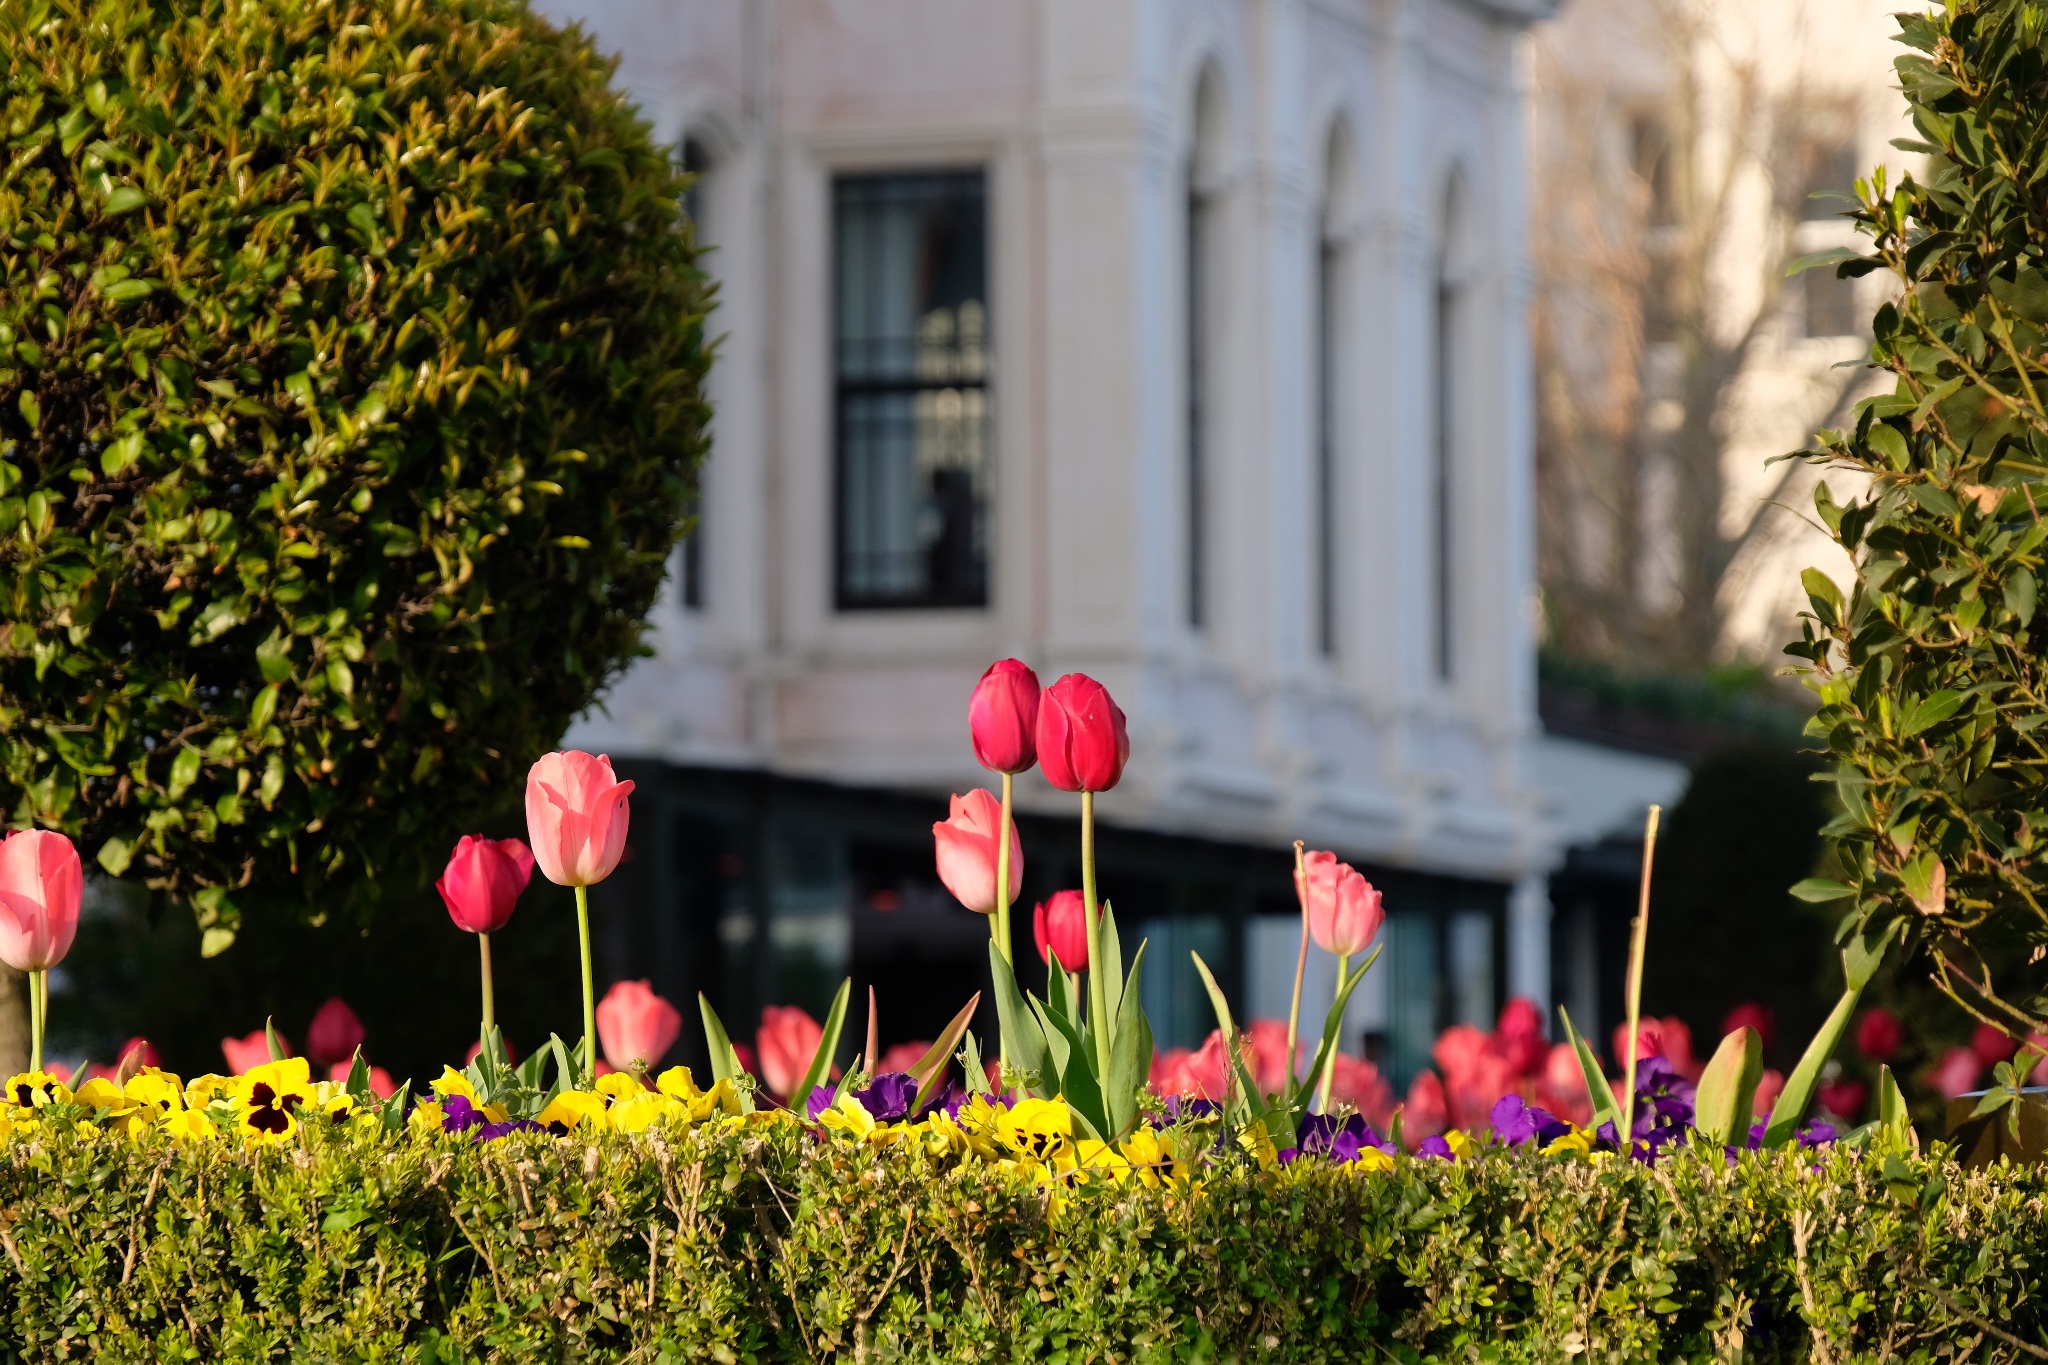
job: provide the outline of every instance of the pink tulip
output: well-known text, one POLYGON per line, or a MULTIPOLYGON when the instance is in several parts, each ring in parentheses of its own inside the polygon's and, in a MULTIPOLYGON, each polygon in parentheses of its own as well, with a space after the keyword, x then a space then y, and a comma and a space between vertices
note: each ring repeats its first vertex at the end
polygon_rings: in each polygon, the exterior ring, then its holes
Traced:
MULTIPOLYGON (((1290 1072, 1286 1056, 1286 1026, 1283 1021, 1268 1019, 1253 1019, 1244 1030, 1244 1041, 1249 1044, 1254 1082, 1263 1095, 1280 1094, 1290 1072)), ((1310 1058, 1307 1040, 1298 1040, 1292 1072, 1298 1077, 1310 1058)))
POLYGON ((1533 1077, 1542 1070, 1550 1049, 1544 1036, 1542 1016, 1535 1004, 1525 997, 1513 997, 1506 1004, 1499 1015, 1490 1045, 1504 1060, 1516 1077, 1533 1077))
POLYGON ((1353 868, 1337 860, 1333 852, 1317 851, 1305 854, 1303 870, 1297 874, 1297 890, 1307 914, 1310 934, 1322 950, 1342 957, 1360 953, 1372 942, 1385 918, 1380 893, 1353 868))
MULTIPOLYGON (((370 1065, 367 1069, 367 1083, 371 1093, 381 1099, 388 1099, 397 1092, 397 1085, 385 1068, 370 1065)), ((335 1062, 328 1070, 327 1079, 337 1084, 346 1084, 352 1070, 352 1063, 348 1061, 335 1062)))
POLYGON ((574 750, 547 754, 534 763, 528 774, 525 799, 531 849, 535 861, 547 879, 563 886, 589 886, 607 878, 623 856, 628 830, 628 797, 635 783, 616 779, 607 756, 594 756, 574 750))
POLYGON ((928 1040, 914 1040, 895 1044, 884 1050, 872 1069, 874 1074, 906 1073, 930 1050, 932 1043, 928 1040))
MULTIPOLYGON (((226 1065, 231 1075, 242 1075, 271 1060, 265 1032, 258 1030, 241 1038, 225 1038, 220 1041, 226 1065)), ((279 1040, 285 1056, 293 1055, 289 1042, 280 1033, 279 1040)))
POLYGON ((1443 1083, 1433 1071, 1423 1070, 1413 1081, 1404 1106, 1403 1137, 1412 1149, 1425 1137, 1441 1134, 1449 1125, 1448 1103, 1443 1083))
POLYGON ((799 1099, 791 1093, 807 1070, 822 1039, 822 1026, 799 1006, 764 1006, 756 1043, 761 1067, 760 1076, 770 1090, 787 1101, 799 1099))
POLYGON ((1334 1103, 1349 1104, 1370 1123, 1382 1130, 1387 1126, 1393 1107, 1393 1094, 1391 1085, 1372 1062, 1339 1053, 1332 1060, 1330 1097, 1334 1103))
POLYGON ((1042 960, 1050 963, 1052 955, 1056 954, 1063 969, 1070 974, 1087 969, 1089 959, 1084 900, 1081 891, 1063 890, 1034 907, 1033 926, 1034 939, 1042 960))
POLYGON ((1186 1070, 1192 1051, 1186 1048, 1167 1048, 1156 1051, 1150 1067, 1148 1084, 1153 1093, 1161 1098, 1189 1093, 1186 1070))
MULTIPOLYGON (((464 1060, 465 1067, 471 1064, 482 1054, 483 1042, 479 1040, 470 1044, 465 1053, 464 1060)), ((519 1061, 519 1055, 513 1042, 500 1036, 507 1062, 515 1064, 519 1061)))
POLYGON ((1542 1073, 1536 1089, 1543 1106, 1567 1121, 1582 1125, 1590 1120, 1591 1108, 1582 1070, 1574 1048, 1568 1043, 1560 1042, 1551 1046, 1542 1066, 1542 1073))
POLYGON ((647 980, 616 982, 596 1008, 596 1018, 605 1059, 620 1071, 630 1070, 635 1063, 652 1068, 664 1058, 680 1032, 682 1020, 678 1009, 654 992, 647 980))
POLYGON ((1970 1092, 1978 1086, 1984 1065, 1980 1056, 1970 1047, 1954 1047, 1945 1053, 1930 1077, 1932 1085, 1945 1100, 1970 1092))
POLYGON ((315 1069, 346 1063, 365 1039, 364 1027, 352 1009, 338 996, 326 1001, 315 1014, 309 1026, 306 1041, 306 1056, 315 1069))
POLYGON ((2017 1051, 2018 1043, 2005 1031, 1989 1023, 1979 1023, 1974 1032, 1970 1047, 1986 1067, 2011 1059, 2017 1051))
MULTIPOLYGON (((1237 1088, 1233 1083, 1227 1051, 1221 1030, 1212 1030, 1202 1046, 1181 1060, 1178 1077, 1174 1077, 1180 1094, 1220 1102, 1237 1088)), ((1240 1055, 1250 1064, 1248 1042, 1240 1036, 1240 1055)))
POLYGON ((83 887, 81 863, 73 843, 62 834, 44 830, 15 831, 0 842, 0 960, 23 972, 45 970, 63 960, 75 938, 83 887))
POLYGON ((470 933, 496 933, 505 926, 531 876, 535 861, 533 852, 517 837, 494 841, 477 835, 465 835, 457 842, 444 871, 434 885, 456 926, 470 933))
POLYGON ((1036 762, 1035 735, 1041 691, 1036 674, 1019 660, 1005 658, 990 666, 977 685, 968 705, 970 733, 977 760, 990 771, 1013 774, 1028 770, 1036 762))
POLYGON ((1082 674, 1068 674, 1044 691, 1038 710, 1035 735, 1037 757, 1048 783, 1061 790, 1099 792, 1116 786, 1130 751, 1124 714, 1099 682, 1082 674))
POLYGON ((1862 1113, 1868 1094, 1868 1086, 1861 1080, 1842 1079, 1823 1083, 1817 1088, 1821 1107, 1829 1113, 1852 1124, 1856 1122, 1862 1113))
MULTIPOLYGON (((990 792, 977 788, 964 795, 951 796, 949 819, 932 825, 936 848, 937 872, 943 884, 966 908, 980 914, 992 914, 997 906, 996 884, 1001 804, 990 792)), ((1013 821, 1010 830, 1009 897, 1013 902, 1021 890, 1024 858, 1013 821)))
POLYGON ((1856 1030, 1857 1049, 1873 1063, 1883 1064, 1889 1061, 1903 1041, 1904 1029, 1898 1018, 1884 1008, 1875 1008, 1865 1013, 1858 1022, 1856 1030))
POLYGON ((1786 1079, 1782 1072, 1774 1069, 1767 1069, 1761 1074, 1753 1101, 1753 1116, 1760 1119, 1767 1118, 1785 1087, 1786 1079))

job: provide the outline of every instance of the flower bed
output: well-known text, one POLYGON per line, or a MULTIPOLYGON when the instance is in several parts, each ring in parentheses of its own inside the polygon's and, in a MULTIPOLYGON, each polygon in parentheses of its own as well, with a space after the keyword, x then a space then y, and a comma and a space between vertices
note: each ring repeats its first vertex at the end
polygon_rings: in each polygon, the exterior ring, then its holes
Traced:
POLYGON ((821 1133, 786 1111, 731 1114, 730 1087, 693 1122, 682 1099, 601 1101, 568 1133, 447 1131, 447 1118, 388 1131, 378 1120, 307 1120, 285 1136, 201 1142, 78 1128, 79 1107, 47 1103, 0 1157, 0 1334, 22 1359, 501 1359, 648 1360, 1325 1359, 1560 1358, 1815 1360, 1871 1355, 2020 1358, 2017 1342, 2048 1342, 2048 1303, 2032 1291, 2043 1251, 2048 1176, 2035 1167, 1963 1172, 1943 1161, 1792 1148, 1736 1155, 1681 1146, 1654 1166, 1494 1146, 1460 1159, 1274 1160, 1218 1142, 1213 1116, 1150 1131, 1160 1164, 1075 1169, 1083 1154, 1044 1104, 977 1131, 973 1117, 821 1133))

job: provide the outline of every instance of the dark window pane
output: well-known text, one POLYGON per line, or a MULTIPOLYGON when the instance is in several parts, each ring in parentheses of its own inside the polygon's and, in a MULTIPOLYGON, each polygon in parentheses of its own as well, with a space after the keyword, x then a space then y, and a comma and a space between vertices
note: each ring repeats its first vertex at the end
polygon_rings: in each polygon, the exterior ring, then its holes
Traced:
POLYGON ((1805 175, 1804 192, 1797 211, 1805 221, 1824 221, 1837 220, 1852 207, 1850 200, 1858 173, 1857 150, 1853 142, 1844 140, 1811 144, 1804 149, 1805 175))
POLYGON ((985 176, 978 171, 841 177, 834 186, 838 505, 836 598, 840 607, 982 606, 987 602, 986 531, 990 431, 988 321, 986 286, 985 176))
POLYGON ((1801 291, 1804 334, 1809 337, 1832 337, 1852 335, 1864 331, 1864 319, 1859 316, 1853 281, 1837 278, 1834 266, 1824 266, 1806 270, 1798 277, 1801 291))
MULTIPOLYGON (((682 545, 682 602, 686 609, 700 609, 704 604, 701 484, 702 468, 697 473, 701 488, 692 491, 686 511, 693 527, 682 545)), ((694 139, 685 139, 682 153, 682 169, 693 178, 684 193, 684 210, 694 229, 701 223, 703 179, 711 169, 711 159, 702 144, 694 139)))

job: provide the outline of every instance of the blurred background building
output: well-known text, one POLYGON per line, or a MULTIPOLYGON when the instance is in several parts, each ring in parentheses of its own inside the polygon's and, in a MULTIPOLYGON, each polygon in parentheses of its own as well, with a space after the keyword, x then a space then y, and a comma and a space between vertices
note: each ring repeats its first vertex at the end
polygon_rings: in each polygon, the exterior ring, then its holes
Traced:
MULTIPOLYGON (((1124 924, 1155 942, 1146 1000, 1162 1044, 1197 1042, 1214 1025, 1187 950, 1217 962, 1247 1013, 1284 1014, 1296 943, 1289 840, 1338 849, 1388 890, 1388 961, 1355 1018, 1401 1072, 1416 1067, 1443 1023, 1489 1023, 1507 992, 1548 997, 1547 873, 1559 858, 1559 826, 1540 779, 1535 704, 1534 495, 1522 33, 1544 0, 1137 4, 552 0, 621 56, 619 78, 700 177, 693 208, 722 292, 715 442, 694 535, 658 619, 656 651, 569 740, 624 760, 636 778, 634 863, 611 883, 611 968, 682 1000, 701 988, 744 1028, 772 1000, 820 1007, 842 973, 881 990, 884 1035, 927 1036, 985 976, 985 923, 954 905, 934 880, 929 829, 950 792, 989 782, 968 747, 964 703, 982 668, 1002 655, 1102 678, 1129 714, 1134 762, 1103 802, 1102 881, 1124 924)), ((1074 803, 1030 775, 1021 781, 1028 902, 1077 881, 1074 803)))

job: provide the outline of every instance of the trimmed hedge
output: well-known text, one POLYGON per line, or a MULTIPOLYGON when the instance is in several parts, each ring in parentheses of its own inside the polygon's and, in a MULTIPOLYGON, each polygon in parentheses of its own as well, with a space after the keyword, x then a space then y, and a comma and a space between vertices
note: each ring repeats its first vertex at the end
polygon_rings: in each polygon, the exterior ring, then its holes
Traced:
POLYGON ((0 1351, 18 1360, 1001 1360, 1658 1359, 2022 1358, 2048 1339, 2048 1299, 2039 1294, 2048 1176, 2037 1167, 1965 1172, 1943 1160, 1878 1161, 1846 1150, 1698 1157, 1681 1150, 1654 1168, 1495 1151, 1467 1163, 1404 1159, 1387 1175, 1306 1160, 1280 1170, 1214 1169, 1201 1187, 1106 1183, 1058 1193, 1006 1169, 927 1156, 920 1147, 811 1139, 760 1123, 569 1140, 523 1133, 486 1143, 332 1129, 274 1148, 19 1137, 0 1153, 0 1351))

